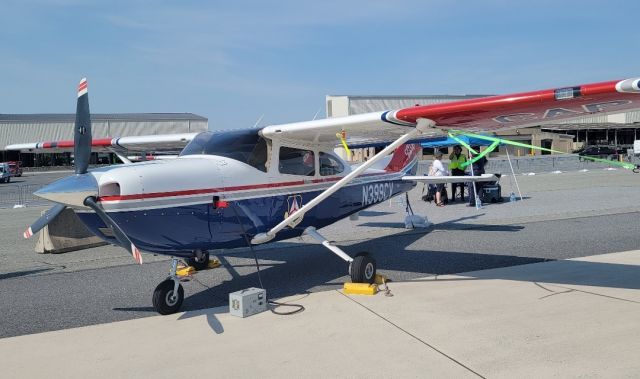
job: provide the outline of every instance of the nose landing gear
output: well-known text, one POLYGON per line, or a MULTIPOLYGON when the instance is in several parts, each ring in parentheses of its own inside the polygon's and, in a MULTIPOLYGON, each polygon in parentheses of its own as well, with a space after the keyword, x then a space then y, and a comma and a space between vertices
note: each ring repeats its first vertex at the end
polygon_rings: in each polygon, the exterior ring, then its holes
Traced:
POLYGON ((184 299, 184 290, 176 273, 179 260, 178 258, 172 258, 172 263, 169 278, 159 284, 154 291, 152 299, 153 305, 156 311, 160 314, 165 315, 172 314, 178 311, 180 308, 184 299))
POLYGON ((184 259, 173 257, 171 261, 171 267, 169 277, 158 285, 154 291, 152 299, 153 306, 158 313, 164 315, 172 314, 179 311, 184 299, 184 289, 180 282, 188 282, 193 275, 200 271, 215 268, 221 265, 217 259, 210 260, 210 256, 208 251, 198 250, 194 252, 194 257, 184 259))

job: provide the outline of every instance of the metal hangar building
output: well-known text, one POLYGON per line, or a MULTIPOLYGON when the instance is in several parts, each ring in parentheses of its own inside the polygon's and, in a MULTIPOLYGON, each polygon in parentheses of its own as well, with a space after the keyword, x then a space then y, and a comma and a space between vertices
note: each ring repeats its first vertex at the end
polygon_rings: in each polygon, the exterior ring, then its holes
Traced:
MULTIPOLYGON (((92 138, 99 138, 182 133, 202 132, 208 130, 208 119, 204 117, 190 113, 129 113, 125 114, 92 114, 92 138)), ((75 114, 0 114, 0 150, 9 144, 48 141, 73 140, 73 134, 75 119, 75 114)), ((70 153, 56 154, 37 154, 2 151, 0 153, 0 161, 22 161, 24 166, 29 167, 68 165, 70 160, 70 153)), ((115 160, 110 154, 93 154, 91 163, 109 163, 115 160)))

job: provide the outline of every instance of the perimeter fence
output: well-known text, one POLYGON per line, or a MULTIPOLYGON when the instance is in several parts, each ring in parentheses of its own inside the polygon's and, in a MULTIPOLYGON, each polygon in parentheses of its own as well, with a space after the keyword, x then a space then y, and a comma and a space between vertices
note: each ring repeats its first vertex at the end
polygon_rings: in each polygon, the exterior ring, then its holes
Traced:
POLYGON ((20 185, 9 183, 4 184, 0 184, 0 208, 12 208, 16 206, 34 206, 51 204, 48 200, 42 199, 32 194, 44 186, 43 185, 37 184, 30 184, 20 185))

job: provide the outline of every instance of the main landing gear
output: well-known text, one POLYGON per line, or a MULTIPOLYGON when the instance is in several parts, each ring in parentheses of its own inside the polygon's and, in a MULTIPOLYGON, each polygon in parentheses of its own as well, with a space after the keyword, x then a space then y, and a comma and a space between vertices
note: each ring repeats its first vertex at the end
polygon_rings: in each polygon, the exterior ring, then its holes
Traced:
POLYGON ((355 257, 351 263, 350 261, 349 272, 353 283, 366 283, 373 284, 375 280, 377 266, 375 260, 366 252, 359 252, 355 257))
MULTIPOLYGON (((158 314, 167 315, 178 312, 184 300, 184 290, 180 281, 188 281, 189 276, 193 273, 193 269, 199 271, 215 267, 216 265, 210 265, 210 256, 208 251, 196 250, 193 258, 188 258, 182 263, 182 267, 179 267, 182 261, 180 258, 173 257, 171 261, 171 267, 169 277, 158 285, 154 291, 152 299, 153 305, 158 314)), ((215 263, 220 264, 216 261, 215 263)))
POLYGON ((375 260, 366 252, 360 252, 353 258, 352 258, 339 248, 333 244, 315 230, 314 226, 306 228, 304 233, 311 236, 318 241, 325 247, 344 260, 349 263, 349 272, 352 282, 357 283, 367 283, 372 284, 375 282, 377 266, 375 260))
POLYGON ((194 251, 195 256, 186 260, 188 265, 193 267, 199 271, 208 268, 209 261, 210 259, 208 251, 198 250, 194 251))

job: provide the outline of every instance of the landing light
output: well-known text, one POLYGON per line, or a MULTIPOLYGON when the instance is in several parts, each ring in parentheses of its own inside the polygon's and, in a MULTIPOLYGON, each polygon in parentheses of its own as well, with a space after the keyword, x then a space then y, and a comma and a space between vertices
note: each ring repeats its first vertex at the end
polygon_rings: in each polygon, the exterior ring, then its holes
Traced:
POLYGON ((581 96, 581 91, 580 87, 569 87, 571 88, 566 88, 556 89, 555 92, 555 99, 558 100, 563 100, 575 98, 581 96))

